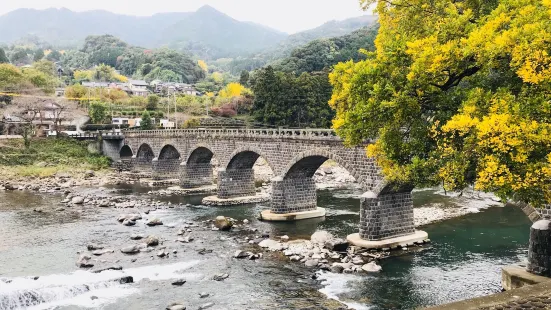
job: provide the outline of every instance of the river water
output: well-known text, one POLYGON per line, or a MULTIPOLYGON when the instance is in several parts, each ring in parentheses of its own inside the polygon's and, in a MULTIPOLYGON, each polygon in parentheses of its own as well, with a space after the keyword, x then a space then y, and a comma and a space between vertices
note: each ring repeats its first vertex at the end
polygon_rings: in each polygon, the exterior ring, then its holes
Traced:
MULTIPOLYGON (((243 229, 227 233, 191 227, 195 241, 189 244, 175 244, 176 229, 167 226, 180 227, 186 223, 197 223, 222 215, 251 221, 250 226, 273 236, 288 235, 292 238, 307 238, 318 229, 327 230, 340 237, 357 232, 360 191, 353 189, 319 190, 319 205, 328 211, 327 218, 288 223, 263 223, 254 218, 265 206, 254 205, 220 208, 199 206, 202 196, 155 198, 168 203, 189 203, 195 206, 158 210, 153 213, 168 225, 152 228, 142 225, 130 228, 121 225, 114 219, 124 211, 114 209, 70 208, 64 211, 53 211, 61 205, 62 196, 22 192, 0 192, 0 309, 164 309, 170 302, 181 301, 191 310, 207 303, 215 303, 210 309, 338 309, 340 304, 326 300, 325 296, 338 300, 355 309, 408 309, 445 303, 500 292, 501 266, 523 262, 526 257, 530 222, 519 209, 512 207, 481 208, 480 212, 422 227, 433 241, 425 248, 381 261, 383 272, 374 275, 317 273, 319 280, 312 280, 313 270, 308 270, 299 263, 293 263, 273 252, 256 261, 237 260, 230 257, 236 250, 250 247, 242 240, 252 233, 243 229), (128 239, 132 233, 154 234, 160 236, 169 252, 177 249, 177 253, 160 260, 154 252, 128 256, 119 253, 119 249, 133 243, 128 239), (86 253, 86 245, 91 242, 99 243, 116 252, 96 258, 96 266, 118 264, 125 268, 121 271, 109 271, 96 274, 77 269, 75 262, 80 253, 86 253), (134 276, 134 284, 120 284, 114 280, 126 275, 134 276), (225 281, 212 281, 212 275, 226 273, 230 275, 225 281), (182 288, 171 285, 172 280, 185 278, 187 282, 182 288), (37 207, 44 208, 44 213, 32 212, 37 207), (198 297, 202 291, 211 295, 206 298, 198 297), (212 250, 211 254, 199 253, 200 249, 212 250)), ((460 204, 466 207, 486 207, 491 201, 448 197, 435 190, 414 191, 414 203, 417 208, 437 204, 450 207, 460 204)), ((137 185, 123 185, 102 190, 115 195, 145 196, 150 189, 137 185)), ((98 189, 82 189, 90 192, 98 189)))

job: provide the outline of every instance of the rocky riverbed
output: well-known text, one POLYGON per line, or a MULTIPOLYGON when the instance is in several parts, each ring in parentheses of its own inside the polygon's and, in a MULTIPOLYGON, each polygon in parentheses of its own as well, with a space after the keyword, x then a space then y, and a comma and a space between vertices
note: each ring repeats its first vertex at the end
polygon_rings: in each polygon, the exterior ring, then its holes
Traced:
MULTIPOLYGON (((306 304, 317 309, 347 309, 342 303, 326 299, 320 292, 327 280, 327 274, 355 274, 366 277, 385 273, 384 261, 431 248, 430 244, 423 243, 390 251, 374 252, 351 247, 343 239, 347 233, 329 233, 313 221, 300 222, 298 226, 319 227, 306 234, 275 224, 257 222, 256 217, 262 206, 222 208, 208 207, 179 198, 181 193, 166 187, 155 188, 141 187, 130 193, 120 190, 128 186, 140 186, 136 174, 127 173, 90 171, 77 175, 60 174, 50 178, 9 180, 0 181, 0 195, 43 197, 51 196, 55 203, 22 203, 21 209, 14 212, 15 218, 4 220, 11 233, 10 223, 22 216, 36 223, 47 222, 36 232, 14 235, 2 245, 9 255, 0 258, 0 265, 12 264, 9 269, 0 269, 0 310, 21 308, 21 295, 26 303, 53 305, 56 297, 69 304, 81 303, 107 309, 153 309, 187 307, 191 309, 238 309, 253 301, 258 309, 302 309, 306 304), (38 231, 43 228, 48 235, 53 227, 64 226, 67 222, 72 224, 70 231, 60 231, 63 247, 36 248, 37 254, 23 255, 23 250, 16 250, 22 245, 34 251, 36 246, 31 238, 42 239, 38 231), (58 280, 47 275, 51 272, 61 273, 71 285, 48 297, 44 295, 58 280), (99 283, 81 280, 79 271, 71 271, 67 266, 86 272, 85 279, 101 279, 99 283), (190 294, 167 293, 178 287, 185 287, 190 294), (131 299, 137 291, 147 292, 147 298, 131 299), (267 283, 250 276, 251 272, 260 274, 267 283), (118 293, 116 298, 103 291, 107 288, 118 293), (29 265, 39 279, 29 278, 29 265), (252 284, 254 294, 242 295, 252 284), (56 265, 41 257, 55 257, 56 265), (30 294, 23 289, 36 287, 35 293, 30 294), (27 275, 22 280, 18 275, 27 275), (6 290, 12 293, 2 295, 6 290), (247 209, 246 213, 236 212, 247 209)), ((423 201, 415 211, 416 223, 423 224, 480 210, 495 202, 492 197, 474 195, 455 197, 456 207, 440 201, 441 193, 437 190, 422 190, 413 195, 423 201)), ((350 199, 358 209, 361 189, 343 186, 352 180, 338 167, 325 167, 315 177, 323 192, 333 188, 347 188, 334 196, 339 199, 350 199)), ((326 220, 329 225, 348 213, 337 209, 330 211, 326 220)), ((259 180, 259 191, 269 193, 269 182, 259 180)), ((357 229, 357 219, 351 222, 349 232, 357 229)))

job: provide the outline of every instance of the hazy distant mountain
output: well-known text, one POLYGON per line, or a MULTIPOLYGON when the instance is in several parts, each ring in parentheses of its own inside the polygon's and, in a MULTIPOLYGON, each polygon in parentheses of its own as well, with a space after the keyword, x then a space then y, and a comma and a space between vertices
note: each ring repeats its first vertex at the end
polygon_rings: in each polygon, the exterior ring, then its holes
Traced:
POLYGON ((54 45, 77 45, 83 42, 86 36, 91 35, 111 34, 136 45, 150 45, 152 36, 190 15, 190 13, 175 13, 157 14, 150 17, 141 17, 121 15, 105 11, 74 12, 67 9, 48 9, 44 10, 20 9, 4 15, 0 17, 0 42, 10 43, 28 35, 34 35, 54 45))
POLYGON ((87 35, 96 35, 111 34, 131 44, 148 48, 167 46, 187 50, 204 58, 233 57, 262 51, 282 49, 290 50, 315 39, 333 37, 346 34, 375 22, 374 16, 367 16, 340 21, 329 22, 317 28, 289 36, 282 32, 255 23, 238 21, 209 6, 204 6, 195 12, 185 13, 162 13, 147 17, 141 17, 117 14, 101 10, 84 12, 76 12, 66 9, 48 9, 44 10, 24 9, 15 10, 0 17, 0 42, 12 43, 23 37, 35 36, 56 46, 80 46, 87 35))

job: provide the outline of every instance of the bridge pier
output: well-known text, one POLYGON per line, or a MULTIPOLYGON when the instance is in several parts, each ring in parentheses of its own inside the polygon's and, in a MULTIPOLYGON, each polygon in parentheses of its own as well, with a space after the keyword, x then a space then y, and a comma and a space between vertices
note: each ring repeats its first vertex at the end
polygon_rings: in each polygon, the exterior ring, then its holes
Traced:
POLYGON ((256 189, 254 179, 254 171, 251 167, 246 169, 218 169, 218 184, 217 197, 220 199, 226 199, 238 197, 255 196, 256 194, 256 189))
POLYGON ((211 162, 205 163, 196 163, 186 164, 185 162, 180 165, 180 183, 182 188, 195 188, 207 185, 213 184, 213 170, 211 162))
POLYGON ((152 170, 152 163, 151 159, 144 158, 138 157, 135 154, 131 159, 131 163, 132 169, 133 171, 144 172, 151 172, 152 170))
POLYGON ((279 177, 272 180, 272 193, 271 208, 262 212, 260 216, 262 220, 273 221, 287 221, 298 220, 321 217, 325 217, 325 209, 317 207, 317 197, 315 181, 311 178, 283 178, 279 177))
POLYGON ((372 192, 368 192, 363 195, 361 199, 360 216, 360 226, 359 233, 350 235, 347 238, 350 243, 357 246, 376 249, 385 248, 393 248, 421 243, 428 238, 428 234, 423 231, 415 231, 414 219, 413 203, 410 189, 393 192, 384 192, 377 194, 372 192))
POLYGON ((154 180, 158 180, 175 179, 179 178, 179 173, 180 159, 174 159, 168 158, 164 159, 154 158, 152 161, 152 177, 154 180))

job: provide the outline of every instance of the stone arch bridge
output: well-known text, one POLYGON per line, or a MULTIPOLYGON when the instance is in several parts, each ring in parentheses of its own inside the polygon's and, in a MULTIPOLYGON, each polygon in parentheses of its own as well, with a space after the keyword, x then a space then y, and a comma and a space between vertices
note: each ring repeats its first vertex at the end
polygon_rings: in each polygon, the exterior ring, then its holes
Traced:
POLYGON ((219 163, 217 189, 217 198, 224 199, 256 195, 253 166, 261 156, 271 168, 275 176, 272 182, 272 197, 268 214, 288 220, 299 219, 325 215, 324 210, 321 214, 317 205, 316 187, 312 176, 325 161, 332 159, 350 172, 365 191, 361 200, 359 236, 354 236, 372 247, 385 247, 395 241, 412 240, 422 241, 427 236, 415 231, 411 193, 412 188, 396 188, 385 183, 379 168, 373 159, 366 156, 365 145, 346 147, 343 142, 332 130, 312 129, 188 129, 176 130, 126 131, 103 140, 103 153, 114 160, 128 163, 136 170, 151 171, 154 179, 179 178, 182 187, 191 188, 213 184, 213 169, 211 162, 214 157, 219 163))

